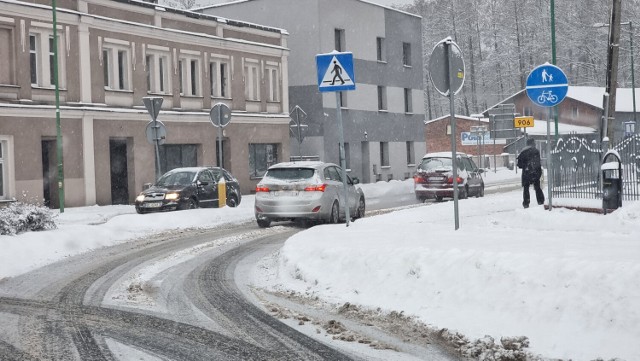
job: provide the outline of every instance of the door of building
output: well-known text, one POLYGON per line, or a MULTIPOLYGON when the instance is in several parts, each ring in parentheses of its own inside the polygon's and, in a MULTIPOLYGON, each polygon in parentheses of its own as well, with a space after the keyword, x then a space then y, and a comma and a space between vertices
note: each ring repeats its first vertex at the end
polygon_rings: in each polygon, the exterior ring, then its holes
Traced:
POLYGON ((57 184, 58 173, 57 170, 57 155, 56 140, 54 139, 43 138, 41 142, 42 150, 43 192, 43 202, 44 206, 54 209, 59 209, 59 196, 57 184))
POLYGON ((127 152, 127 143, 126 139, 110 139, 109 149, 110 153, 110 167, 111 189, 111 194, 112 204, 129 204, 128 175, 127 152))

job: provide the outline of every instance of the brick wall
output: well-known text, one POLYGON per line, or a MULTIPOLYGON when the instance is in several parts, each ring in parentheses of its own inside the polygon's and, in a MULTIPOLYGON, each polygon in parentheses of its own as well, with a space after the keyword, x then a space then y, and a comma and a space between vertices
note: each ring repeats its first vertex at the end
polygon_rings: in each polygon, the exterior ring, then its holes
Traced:
MULTIPOLYGON (((447 133, 447 127, 450 123, 450 118, 448 117, 431 122, 426 125, 426 136, 427 152, 432 152, 451 151, 451 135, 447 133)), ((466 119, 456 117, 456 128, 457 138, 456 151, 466 153, 472 155, 478 155, 478 145, 462 145, 460 132, 470 132, 470 127, 480 125, 477 120, 466 119)), ((485 144, 483 148, 483 154, 488 155, 500 155, 503 151, 504 144, 485 144)), ((480 124, 489 127, 488 121, 480 124)))

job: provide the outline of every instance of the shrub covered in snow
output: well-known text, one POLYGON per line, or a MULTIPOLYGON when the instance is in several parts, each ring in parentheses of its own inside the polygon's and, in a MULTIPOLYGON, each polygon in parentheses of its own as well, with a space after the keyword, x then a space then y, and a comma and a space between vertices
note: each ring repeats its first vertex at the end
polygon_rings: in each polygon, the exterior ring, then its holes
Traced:
POLYGON ((50 209, 45 207, 22 203, 13 203, 6 207, 0 208, 0 235, 15 235, 27 231, 37 231, 48 230, 57 228, 53 218, 54 217, 50 209))

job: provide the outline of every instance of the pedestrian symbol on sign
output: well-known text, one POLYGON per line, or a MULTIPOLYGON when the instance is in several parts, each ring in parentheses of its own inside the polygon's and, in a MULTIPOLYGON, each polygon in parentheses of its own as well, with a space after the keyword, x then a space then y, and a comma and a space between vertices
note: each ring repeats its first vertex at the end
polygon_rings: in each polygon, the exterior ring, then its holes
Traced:
POLYGON ((324 86, 328 85, 332 86, 336 85, 336 80, 342 82, 338 85, 350 85, 354 82, 351 80, 346 72, 343 72, 343 67, 339 60, 334 56, 331 62, 333 65, 328 67, 322 80, 322 85, 324 86))

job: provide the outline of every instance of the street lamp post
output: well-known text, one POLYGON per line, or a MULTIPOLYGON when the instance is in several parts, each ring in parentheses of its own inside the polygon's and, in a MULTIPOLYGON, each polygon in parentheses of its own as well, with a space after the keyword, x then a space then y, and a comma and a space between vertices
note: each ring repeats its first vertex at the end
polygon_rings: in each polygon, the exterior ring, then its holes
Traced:
POLYGON ((53 70, 55 89, 55 102, 56 124, 57 163, 57 174, 58 172, 57 180, 59 200, 59 208, 60 214, 64 212, 65 201, 64 184, 63 150, 62 143, 60 112, 59 88, 58 71, 58 50, 57 27, 56 5, 56 1, 52 0, 53 34, 53 70))

